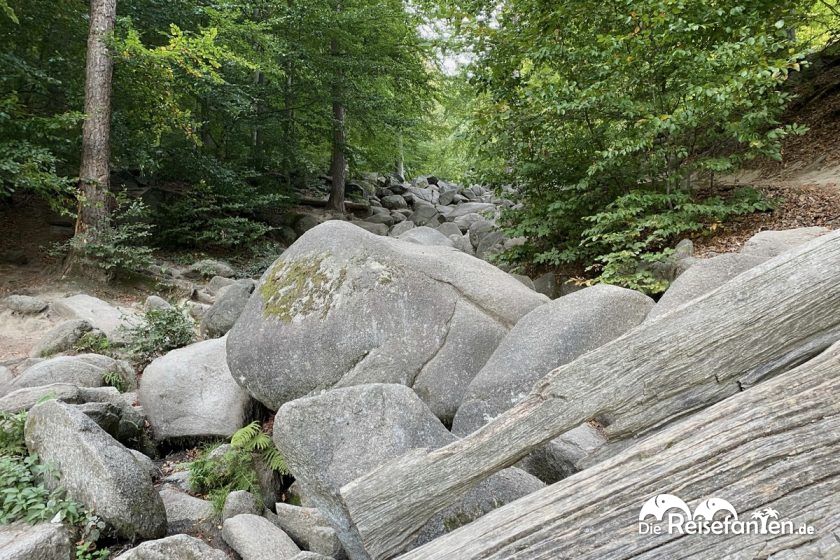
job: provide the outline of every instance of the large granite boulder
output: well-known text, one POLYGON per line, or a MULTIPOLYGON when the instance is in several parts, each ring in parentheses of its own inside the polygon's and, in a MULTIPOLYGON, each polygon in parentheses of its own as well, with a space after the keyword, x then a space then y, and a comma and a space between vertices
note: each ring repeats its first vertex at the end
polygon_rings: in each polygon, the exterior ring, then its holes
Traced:
POLYGON ((116 307, 107 302, 95 297, 85 294, 80 294, 59 299, 51 303, 51 308, 59 314, 69 319, 85 319, 96 329, 102 331, 113 343, 121 343, 126 341, 126 330, 139 322, 138 316, 132 310, 116 307))
POLYGON ((759 232, 745 242, 740 253, 761 257, 768 259, 790 250, 828 232, 828 228, 815 226, 785 230, 759 232))
POLYGON ((298 554, 300 550, 290 537, 278 527, 265 518, 251 514, 241 514, 225 520, 223 524, 222 535, 225 542, 238 553, 243 560, 290 560, 298 554))
POLYGON ((446 247, 453 247, 453 243, 447 236, 440 232, 427 226, 420 226, 409 230, 398 236, 399 239, 405 241, 422 245, 432 245, 446 247))
POLYGON ((31 453, 37 453, 43 462, 56 466, 58 482, 67 492, 69 498, 82 504, 116 529, 117 533, 126 538, 159 538, 166 534, 166 514, 163 504, 142 464, 124 447, 82 412, 70 405, 53 400, 38 404, 29 411, 25 427, 26 446, 31 453))
POLYGON ((0 560, 72 560, 75 556, 75 548, 71 539, 71 533, 63 524, 44 522, 33 525, 23 522, 17 522, 6 525, 0 525, 0 560))
POLYGON ((176 438, 229 437, 249 421, 252 408, 250 396, 232 377, 226 361, 225 337, 200 342, 170 352, 152 362, 144 371, 141 379, 138 397, 151 425, 156 441, 176 438))
MULTIPOLYGON (((413 449, 441 447, 457 440, 409 388, 401 385, 372 384, 332 390, 317 396, 300 399, 287 403, 278 411, 274 425, 274 440, 304 492, 334 528, 350 556, 354 557, 353 527, 344 516, 338 493, 342 486, 413 449)), ((414 545, 426 542, 473 520, 493 509, 544 486, 537 479, 517 469, 508 469, 495 475, 470 491, 460 503, 435 517, 425 526, 414 545)))
POLYGON ((271 409, 319 390, 366 383, 397 383, 413 386, 418 379, 424 380, 424 395, 431 403, 452 400, 446 393, 452 392, 451 378, 461 379, 460 393, 490 355, 505 332, 522 316, 547 300, 497 268, 451 248, 419 245, 387 237, 376 237, 345 222, 331 221, 310 230, 292 245, 265 273, 252 299, 228 336, 228 363, 235 379, 251 394, 271 409))
POLYGON ((40 298, 24 295, 13 294, 0 300, 0 306, 20 315, 35 315, 45 311, 48 307, 48 303, 40 298))
POLYGON ((210 338, 220 337, 226 334, 235 323, 245 307, 255 287, 253 280, 245 279, 225 287, 221 290, 215 302, 204 315, 201 322, 200 328, 203 335, 210 338))
POLYGON ((93 330, 93 326, 86 320, 82 319, 71 319, 62 322, 56 325, 44 334, 44 335, 34 347, 30 354, 33 357, 47 357, 73 349, 74 347, 85 334, 93 330))
MULTIPOLYGON (((596 285, 552 301, 537 308, 521 319, 507 335, 469 386, 453 422, 453 434, 464 436, 476 430, 517 403, 528 394, 534 385, 550 371, 620 336, 642 322, 655 303, 652 299, 638 292, 610 285, 596 285)), ((574 468, 565 460, 559 459, 552 454, 550 448, 529 458, 522 466, 546 482, 553 482, 567 476, 574 468)), ((589 450, 590 432, 586 428, 575 434, 578 439, 572 445, 583 445, 583 453, 589 450)), ((568 447, 564 442, 558 441, 552 445, 568 447)))
POLYGON ((107 356, 95 354, 83 354, 74 356, 61 356, 39 362, 26 369, 9 384, 7 390, 12 391, 22 388, 34 387, 58 383, 65 383, 75 385, 79 387, 99 387, 104 385, 106 374, 118 374, 122 380, 124 385, 130 389, 136 385, 134 372, 126 362, 113 359, 107 356))
POLYGON ((756 255, 734 253, 721 255, 708 259, 699 259, 677 278, 673 282, 648 315, 647 320, 653 320, 674 310, 686 303, 704 295, 716 289, 740 274, 764 262, 768 258, 756 255))
POLYGON ((161 539, 148 541, 121 554, 114 560, 228 560, 228 556, 220 550, 213 548, 199 539, 186 535, 180 534, 161 539))

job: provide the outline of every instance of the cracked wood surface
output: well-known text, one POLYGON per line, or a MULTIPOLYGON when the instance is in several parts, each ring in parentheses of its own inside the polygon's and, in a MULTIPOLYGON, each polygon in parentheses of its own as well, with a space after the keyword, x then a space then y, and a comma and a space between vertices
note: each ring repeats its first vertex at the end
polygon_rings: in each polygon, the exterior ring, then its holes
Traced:
POLYGON ((400 560, 513 560, 566 559, 585 560, 747 558, 840 558, 840 474, 840 342, 821 355, 791 371, 707 409, 639 443, 618 456, 496 510, 478 520, 400 557, 400 560), (779 521, 792 521, 797 529, 803 522, 814 527, 814 535, 639 535, 638 517, 641 506, 650 496, 671 492, 686 501, 693 510, 700 501, 714 496, 733 503, 742 521, 751 520, 751 513, 770 507, 780 512, 779 521))
POLYGON ((741 386, 749 386, 799 364, 823 350, 840 336, 840 232, 831 233, 752 269, 709 294, 654 321, 646 323, 610 343, 551 372, 535 386, 528 398, 469 436, 435 451, 416 450, 343 487, 341 493, 347 512, 371 558, 382 559, 397 555, 429 518, 461 497, 468 489, 495 472, 512 465, 539 446, 586 421, 599 422, 610 440, 641 435, 739 392, 741 386))

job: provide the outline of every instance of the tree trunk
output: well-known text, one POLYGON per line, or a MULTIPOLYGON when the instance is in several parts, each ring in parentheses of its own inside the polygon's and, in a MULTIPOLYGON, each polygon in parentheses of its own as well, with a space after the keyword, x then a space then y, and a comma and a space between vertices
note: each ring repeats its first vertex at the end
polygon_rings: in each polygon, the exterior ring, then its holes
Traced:
MULTIPOLYGON (((345 213, 346 147, 346 132, 345 128, 346 112, 343 99, 343 89, 342 85, 343 75, 339 58, 340 52, 338 42, 334 37, 330 44, 330 52, 333 59, 333 66, 335 73, 332 94, 332 155, 330 171, 332 182, 327 208, 336 212, 345 213)), ((335 5, 335 11, 338 15, 343 9, 340 2, 335 5)))
MULTIPOLYGON (((635 445, 609 461, 602 463, 496 510, 470 524, 401 556, 399 560, 535 560, 544 558, 586 560, 644 558, 650 560, 789 557, 782 551, 792 551, 797 558, 837 558, 827 552, 837 547, 836 536, 840 523, 837 508, 840 485, 840 342, 820 356, 785 374, 726 400, 635 445), (638 519, 643 503, 659 494, 674 493, 695 513, 700 502, 712 497, 726 499, 736 510, 739 520, 747 523, 770 507, 778 511, 782 520, 793 521, 797 529, 803 522, 815 528, 815 534, 796 534, 784 537, 770 534, 714 535, 687 537, 666 532, 640 535, 638 519)), ((664 529, 669 521, 658 524, 649 516, 647 522, 664 529)))
POLYGON ((399 133, 398 140, 398 153, 397 160, 395 164, 395 172, 403 181, 405 178, 404 155, 403 138, 402 133, 399 133))
POLYGON ((833 232, 749 270, 711 293, 667 315, 637 327, 620 338, 558 368, 539 381, 524 400, 469 436, 435 451, 416 450, 344 486, 340 491, 349 519, 363 541, 346 548, 364 548, 373 559, 389 558, 403 550, 429 518, 451 505, 475 485, 558 436, 588 421, 599 425, 609 441, 649 433, 681 417, 708 406, 806 360, 840 338, 840 232, 833 232))
POLYGON ((91 0, 90 13, 90 27, 87 50, 85 93, 85 110, 86 116, 83 129, 83 147, 79 181, 79 198, 75 235, 83 235, 88 239, 95 237, 98 231, 109 227, 109 200, 111 96, 113 64, 106 41, 113 31, 116 17, 116 0, 91 0))

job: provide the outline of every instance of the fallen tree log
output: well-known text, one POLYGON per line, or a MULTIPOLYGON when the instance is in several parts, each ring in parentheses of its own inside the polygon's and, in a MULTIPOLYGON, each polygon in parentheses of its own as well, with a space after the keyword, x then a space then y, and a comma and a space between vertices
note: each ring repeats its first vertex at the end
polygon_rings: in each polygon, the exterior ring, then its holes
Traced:
POLYGON ((823 350, 840 337, 840 232, 834 232, 749 270, 713 292, 657 320, 646 323, 610 343, 552 371, 536 385, 528 397, 490 423, 461 440, 434 451, 416 450, 343 487, 340 493, 359 540, 352 548, 362 545, 372 559, 391 558, 403 550, 426 520, 461 497, 468 489, 498 470, 511 466, 534 449, 588 420, 598 425, 609 439, 643 435, 732 395, 747 387, 799 364, 823 350))
POLYGON ((613 458, 509 504, 453 532, 401 556, 400 560, 524 560, 549 558, 583 560, 747 558, 789 558, 786 551, 796 551, 796 558, 840 558, 840 497, 840 343, 824 353, 796 369, 720 403, 641 442, 613 458), (639 514, 643 504, 653 496, 670 493, 677 495, 697 513, 701 502, 712 497, 730 501, 742 522, 760 518, 768 507, 778 512, 778 521, 793 521, 795 535, 729 534, 714 535, 640 534, 639 514), (835 554, 806 555, 830 544, 835 554), (803 524, 813 527, 813 534, 797 532, 803 524))

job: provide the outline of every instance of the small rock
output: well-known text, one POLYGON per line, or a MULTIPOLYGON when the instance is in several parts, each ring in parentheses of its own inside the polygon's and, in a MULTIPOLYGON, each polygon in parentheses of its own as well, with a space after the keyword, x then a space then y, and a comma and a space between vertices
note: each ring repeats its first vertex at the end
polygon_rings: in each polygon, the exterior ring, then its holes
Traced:
POLYGON ((341 544, 335 532, 317 508, 300 507, 284 503, 276 503, 276 513, 266 517, 283 530, 300 548, 326 555, 330 557, 339 559, 345 557, 341 544))
POLYGON ((424 204, 419 203, 415 203, 415 211, 409 216, 409 220, 419 226, 426 225, 435 227, 445 220, 434 206, 426 203, 424 204))
POLYGON ((299 237, 311 229, 315 227, 320 224, 320 220, 313 215, 309 214, 304 214, 300 219, 295 222, 294 226, 294 230, 295 234, 299 237))
POLYGON ((407 204, 404 197, 399 195, 392 194, 381 199, 382 206, 386 208, 394 210, 403 208, 407 208, 407 204))
POLYGON ((225 520, 223 524, 222 536, 225 542, 239 554, 243 560, 290 560, 301 551, 290 537, 279 528, 266 519, 257 515, 243 514, 225 520))
POLYGON ((211 278, 214 276, 219 276, 231 278, 236 276, 236 272, 230 264, 222 261, 211 259, 203 259, 192 264, 184 275, 189 278, 211 278))
POLYGON ((445 222, 437 227, 437 231, 448 237, 452 235, 456 235, 461 236, 462 234, 461 230, 455 223, 451 222, 445 222))
POLYGON ((85 334, 93 330, 91 323, 83 319, 74 319, 61 322, 45 333, 45 334, 36 345, 31 352, 31 357, 48 357, 55 354, 71 350, 85 334))
POLYGON ((249 492, 243 490, 235 491, 228 494, 225 500, 221 516, 222 522, 237 515, 246 514, 261 515, 263 511, 263 507, 258 501, 257 497, 249 492))
POLYGON ((115 560, 228 560, 228 556, 220 550, 211 547, 199 539, 187 535, 179 534, 157 540, 147 541, 133 548, 118 556, 115 560))
POLYGON ((235 283, 224 288, 224 292, 220 292, 215 303, 207 310, 202 319, 200 329, 203 335, 210 338, 215 338, 225 335, 232 327, 245 307, 255 287, 253 281, 248 280, 235 283))
POLYGON ((33 315, 38 314, 44 311, 48 308, 48 303, 38 298, 24 295, 10 295, 0 301, 2 305, 11 311, 23 315, 33 315))
POLYGON ((144 311, 157 310, 164 310, 171 309, 172 305, 164 299, 156 295, 149 295, 145 301, 144 306, 144 311))
POLYGON ((208 501, 197 498, 168 486, 164 486, 159 492, 160 498, 165 508, 167 524, 167 534, 172 535, 183 533, 202 534, 211 535, 217 531, 217 524, 218 518, 212 504, 208 501))
POLYGON ((547 272, 537 277, 533 281, 534 290, 549 297, 549 298, 554 299, 559 296, 555 272, 551 272, 547 272))

